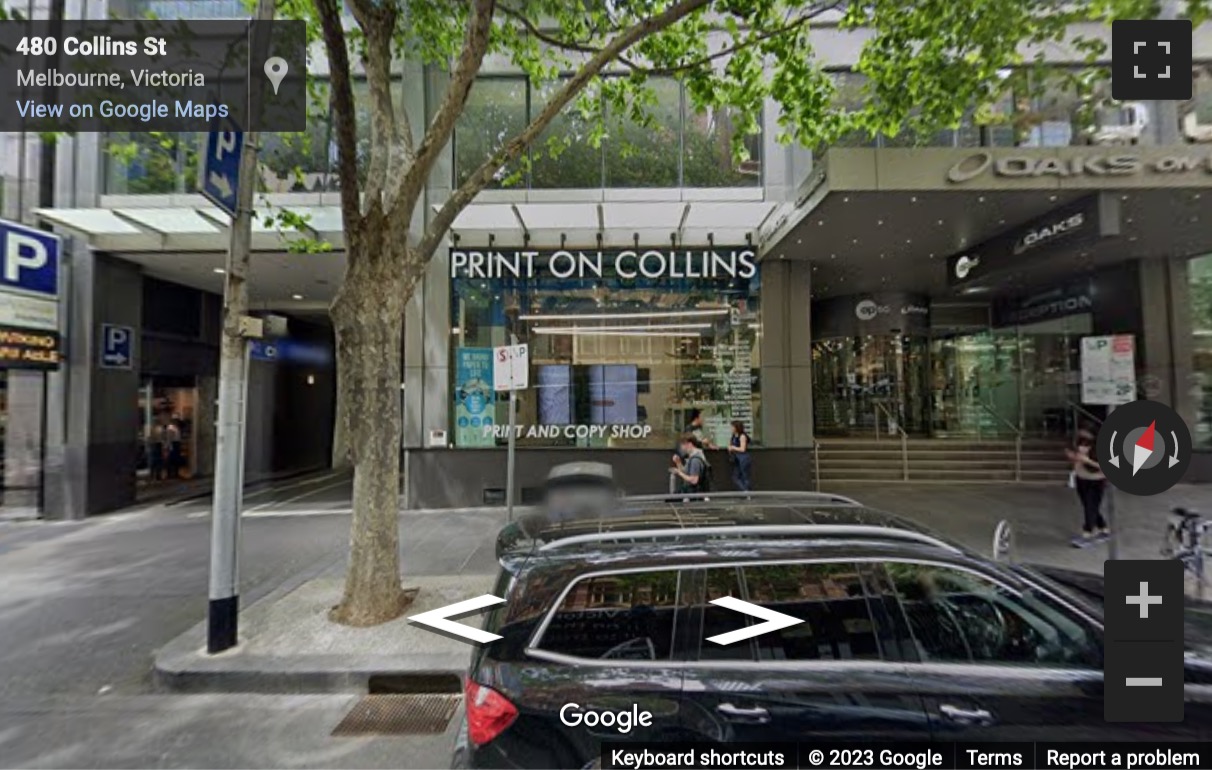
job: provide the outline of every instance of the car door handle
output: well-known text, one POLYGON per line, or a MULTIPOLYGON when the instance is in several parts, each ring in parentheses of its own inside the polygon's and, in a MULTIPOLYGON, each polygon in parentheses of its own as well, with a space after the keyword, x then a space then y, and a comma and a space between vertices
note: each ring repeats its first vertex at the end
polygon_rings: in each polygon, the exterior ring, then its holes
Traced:
POLYGON ((993 723, 993 716, 990 711, 983 709, 965 709, 954 706, 950 704, 942 704, 939 708, 940 713, 945 717, 953 721, 966 724, 989 724, 993 723))
POLYGON ((731 703, 723 703, 718 706, 716 710, 723 715, 739 720, 761 723, 766 723, 770 721, 769 712, 765 709, 760 707, 748 708, 739 707, 731 703))

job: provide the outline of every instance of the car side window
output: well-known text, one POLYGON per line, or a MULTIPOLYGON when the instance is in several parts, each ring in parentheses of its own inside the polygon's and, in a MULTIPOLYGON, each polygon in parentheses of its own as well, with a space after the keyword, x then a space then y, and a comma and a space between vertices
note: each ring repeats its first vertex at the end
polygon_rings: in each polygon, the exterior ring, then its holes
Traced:
POLYGON ((963 662, 1094 668, 1101 667, 1095 634, 1086 624, 1043 594, 1013 590, 972 572, 938 565, 896 562, 884 565, 899 599, 921 662, 963 662))
POLYGON ((849 561, 780 565, 747 566, 742 570, 747 593, 747 601, 801 619, 805 622, 755 638, 760 660, 879 660, 881 656, 873 619, 857 566, 849 561))
POLYGON ((582 658, 616 660, 670 660, 678 612, 681 572, 676 569, 595 576, 581 579, 573 584, 537 642, 538 649, 582 658))
MULTIPOLYGON (((871 612, 856 564, 846 562, 747 566, 740 568, 718 568, 707 571, 707 601, 722 595, 730 595, 763 607, 801 619, 801 623, 724 647, 704 640, 699 658, 706 660, 736 659, 773 661, 879 660, 881 656, 871 612)), ((708 604, 704 608, 704 637, 739 629, 763 621, 708 604)))

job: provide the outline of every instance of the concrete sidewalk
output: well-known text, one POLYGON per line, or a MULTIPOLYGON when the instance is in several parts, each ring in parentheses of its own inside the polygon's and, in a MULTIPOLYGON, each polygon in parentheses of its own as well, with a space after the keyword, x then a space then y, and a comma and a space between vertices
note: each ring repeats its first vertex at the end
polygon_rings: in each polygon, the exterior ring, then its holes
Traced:
MULTIPOLYGON (((321 566, 297 576, 241 612, 241 645, 217 656, 206 655, 204 621, 160 650, 155 657, 156 680, 165 687, 186 691, 287 692, 365 692, 371 677, 381 675, 453 687, 469 662, 472 646, 410 624, 404 617, 374 628, 349 628, 329 623, 326 612, 341 598, 344 541, 333 543, 333 558, 321 566)), ((1080 524, 1080 509, 1075 492, 1064 486, 1015 485, 870 484, 831 487, 827 491, 848 495, 870 507, 891 511, 915 520, 986 555, 991 553, 994 527, 1003 519, 1014 524, 1017 560, 1101 574, 1108 549, 1106 544, 1078 550, 1069 545, 1080 524)), ((404 584, 422 588, 409 616, 491 591, 496 565, 492 543, 505 518, 503 508, 474 511, 411 511, 400 514, 404 567, 426 575, 405 577, 404 584)), ((1169 509, 1181 505, 1212 513, 1212 486, 1180 486, 1162 495, 1143 499, 1116 492, 1114 525, 1119 535, 1120 559, 1157 559, 1169 509)))
MULTIPOLYGON (((1075 491, 1063 485, 1025 485, 891 484, 833 485, 824 490, 850 496, 870 507, 889 511, 908 517, 985 555, 991 555, 993 531, 1000 520, 1008 520, 1014 527, 1017 560, 1101 574, 1108 555, 1108 545, 1102 544, 1083 549, 1072 548, 1070 541, 1081 530, 1082 512, 1075 491)), ((1181 506, 1204 512, 1212 520, 1212 485, 1179 485, 1164 493, 1153 497, 1137 497, 1113 490, 1107 502, 1114 504, 1113 522, 1121 559, 1158 559, 1170 510, 1181 506)))
MULTIPOLYGON (((343 575, 330 572, 293 583, 257 602, 241 613, 241 642, 236 648, 214 656, 206 653, 206 625, 200 624, 159 650, 155 657, 155 677, 160 686, 181 692, 366 692, 371 677, 382 676, 427 683, 425 687, 459 691, 459 675, 468 668, 472 648, 408 622, 404 617, 370 628, 352 628, 329 622, 327 611, 341 600, 343 575)), ((492 591, 494 575, 410 576, 405 585, 420 588, 416 601, 406 612, 410 616, 492 591)))

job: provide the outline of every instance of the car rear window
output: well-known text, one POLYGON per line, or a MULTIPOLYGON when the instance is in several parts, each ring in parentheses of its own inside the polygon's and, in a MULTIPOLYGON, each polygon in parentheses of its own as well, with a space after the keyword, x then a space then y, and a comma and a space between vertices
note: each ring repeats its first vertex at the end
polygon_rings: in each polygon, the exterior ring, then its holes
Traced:
POLYGON ((674 631, 677 620, 681 583, 679 570, 658 570, 585 577, 574 583, 544 629, 537 643, 538 648, 545 651, 590 659, 627 660, 668 660, 671 656, 674 631))

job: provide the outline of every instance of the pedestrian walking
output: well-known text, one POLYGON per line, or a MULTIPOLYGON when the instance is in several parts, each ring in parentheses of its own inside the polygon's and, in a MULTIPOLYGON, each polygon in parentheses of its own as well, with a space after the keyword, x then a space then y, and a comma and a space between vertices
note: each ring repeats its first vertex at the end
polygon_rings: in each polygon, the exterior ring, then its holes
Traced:
POLYGON ((732 432, 728 447, 729 459, 732 466, 732 477, 734 484, 739 491, 747 492, 752 490, 752 457, 750 451, 751 440, 742 421, 738 420, 732 422, 732 432))
POLYGON ((167 445, 167 476, 171 479, 178 479, 184 464, 182 437, 179 418, 175 416, 169 422, 165 429, 165 441, 167 445))
POLYGON ((1096 454, 1094 437, 1089 431, 1081 430, 1078 434, 1075 448, 1067 450, 1067 456, 1072 465, 1071 480, 1081 503, 1083 511, 1083 522, 1081 534, 1073 538, 1072 545, 1077 548, 1084 548, 1109 538, 1109 532, 1101 508, 1107 477, 1102 473, 1096 454))
POLYGON ((675 445, 672 458, 674 466, 670 468, 670 494, 680 491, 681 484, 676 472, 686 463, 688 456, 683 449, 685 436, 690 434, 700 451, 704 448, 714 448, 711 442, 705 438, 703 427, 704 422, 701 410, 696 408, 688 411, 687 422, 675 445))
POLYGON ((684 494, 709 492, 711 488, 711 470, 710 465, 696 437, 691 432, 682 435, 679 445, 679 454, 675 456, 675 466, 670 472, 681 481, 679 492, 684 494))
POLYGON ((145 448, 150 481, 155 482, 162 480, 164 473, 164 426, 154 421, 148 425, 145 448))

